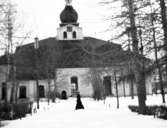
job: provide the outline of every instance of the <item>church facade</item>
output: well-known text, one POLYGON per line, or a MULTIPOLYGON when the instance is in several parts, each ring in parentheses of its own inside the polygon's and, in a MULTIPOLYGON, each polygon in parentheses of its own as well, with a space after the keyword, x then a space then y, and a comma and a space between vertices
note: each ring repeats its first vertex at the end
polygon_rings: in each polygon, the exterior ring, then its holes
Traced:
MULTIPOLYGON (((124 51, 119 44, 116 44, 102 40, 91 37, 84 37, 82 30, 82 27, 79 26, 77 13, 71 4, 71 0, 66 0, 66 4, 64 10, 61 12, 60 17, 61 22, 59 28, 57 28, 57 37, 52 37, 42 40, 35 39, 35 42, 25 45, 21 46, 16 49, 15 57, 16 61, 16 76, 18 84, 17 89, 17 97, 20 99, 26 99, 35 100, 37 96, 37 87, 36 83, 38 79, 38 89, 40 98, 44 98, 48 97, 48 95, 56 92, 60 95, 66 94, 68 96, 75 96, 79 92, 83 96, 88 97, 92 97, 94 93, 95 88, 93 84, 96 76, 103 87, 104 85, 104 94, 114 96, 116 95, 116 81, 117 82, 119 96, 130 96, 132 92, 136 95, 137 91, 136 86, 134 81, 133 85, 133 89, 130 82, 123 81, 119 81, 121 74, 125 74, 129 72, 130 64, 130 51, 124 51), (98 74, 98 77, 95 75, 98 74)), ((146 79, 146 88, 147 94, 152 94, 151 76, 146 79)), ((12 88, 9 86, 10 90, 12 88)), ((2 99, 2 94, 0 98, 2 99)))

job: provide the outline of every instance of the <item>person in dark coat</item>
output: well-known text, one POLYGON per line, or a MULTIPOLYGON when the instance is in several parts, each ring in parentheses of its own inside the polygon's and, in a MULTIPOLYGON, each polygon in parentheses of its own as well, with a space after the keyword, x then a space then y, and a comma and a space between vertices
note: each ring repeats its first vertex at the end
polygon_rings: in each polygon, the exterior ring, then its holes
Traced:
POLYGON ((76 110, 79 109, 84 109, 84 107, 81 100, 80 95, 78 92, 77 97, 77 103, 75 108, 76 110))

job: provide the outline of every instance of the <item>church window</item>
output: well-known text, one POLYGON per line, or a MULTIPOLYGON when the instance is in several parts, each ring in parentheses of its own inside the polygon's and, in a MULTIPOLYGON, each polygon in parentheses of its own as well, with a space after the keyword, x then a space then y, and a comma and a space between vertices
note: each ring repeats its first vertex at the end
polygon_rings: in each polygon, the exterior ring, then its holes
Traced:
POLYGON ((73 34, 73 38, 76 38, 76 32, 74 30, 73 34))
POLYGON ((72 32, 72 27, 70 26, 67 27, 67 32, 72 32))
POLYGON ((107 96, 112 95, 112 90, 111 85, 112 87, 111 82, 111 76, 105 76, 103 79, 103 83, 105 91, 105 95, 107 96))
POLYGON ((44 86, 40 85, 39 88, 39 96, 40 98, 44 98, 45 96, 45 91, 44 86))
POLYGON ((67 32, 63 32, 63 38, 66 39, 67 37, 67 32))
POLYGON ((25 86, 21 86, 19 89, 20 95, 19 93, 19 98, 22 98, 20 99, 25 98, 26 98, 26 87, 25 86))
POLYGON ((6 83, 2 83, 2 100, 4 100, 5 99, 7 94, 6 83))

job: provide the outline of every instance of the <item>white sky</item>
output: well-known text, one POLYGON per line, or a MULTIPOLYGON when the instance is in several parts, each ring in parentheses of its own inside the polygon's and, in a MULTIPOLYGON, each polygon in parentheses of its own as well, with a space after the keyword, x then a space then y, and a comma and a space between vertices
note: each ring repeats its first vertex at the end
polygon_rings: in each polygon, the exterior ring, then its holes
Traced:
MULTIPOLYGON (((37 36, 41 39, 49 37, 55 37, 57 32, 57 27, 59 27, 60 20, 59 16, 62 10, 64 9, 65 5, 65 0, 13 0, 17 5, 16 7, 18 11, 19 22, 22 22, 24 25, 24 31, 29 32, 31 32, 31 36, 33 39, 36 35, 37 36)), ((98 2, 102 0, 73 0, 72 4, 74 8, 78 13, 79 17, 78 21, 83 29, 84 36, 91 36, 106 40, 110 39, 112 33, 110 32, 104 32, 109 26, 111 23, 108 21, 104 20, 108 13, 109 8, 108 7, 99 5, 98 2)))

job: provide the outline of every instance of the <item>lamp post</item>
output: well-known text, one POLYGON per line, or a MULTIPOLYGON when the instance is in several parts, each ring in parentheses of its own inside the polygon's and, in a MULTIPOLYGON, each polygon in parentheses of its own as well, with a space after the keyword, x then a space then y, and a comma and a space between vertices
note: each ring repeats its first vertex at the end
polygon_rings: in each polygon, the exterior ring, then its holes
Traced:
POLYGON ((39 109, 39 87, 38 74, 38 70, 37 65, 38 67, 37 62, 38 56, 36 55, 38 55, 39 41, 38 37, 35 37, 34 47, 35 51, 35 71, 36 69, 35 73, 36 85, 37 89, 36 87, 37 91, 36 99, 37 101, 37 109, 39 109))

